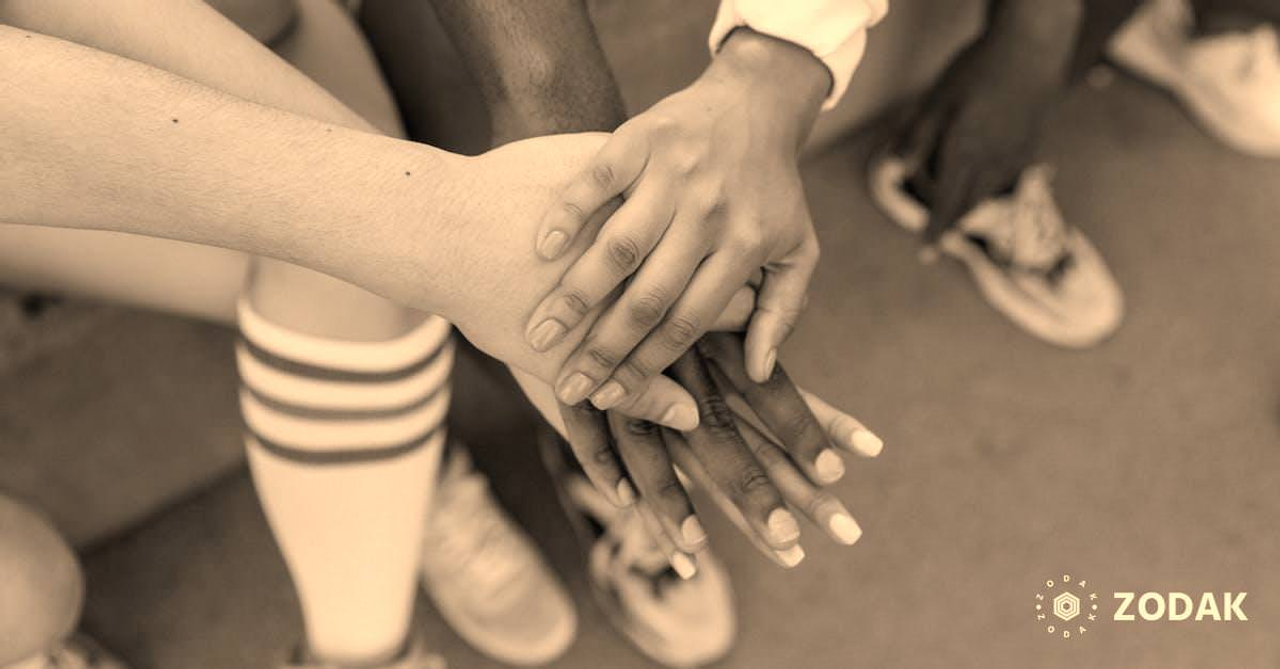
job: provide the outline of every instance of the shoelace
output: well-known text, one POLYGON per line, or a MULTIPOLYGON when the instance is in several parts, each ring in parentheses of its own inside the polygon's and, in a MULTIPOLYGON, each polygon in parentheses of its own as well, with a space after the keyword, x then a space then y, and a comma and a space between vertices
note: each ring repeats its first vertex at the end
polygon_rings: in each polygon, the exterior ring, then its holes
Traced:
POLYGON ((432 550, 437 552, 437 559, 448 567, 453 575, 481 593, 494 593, 513 582, 518 574, 520 563, 511 557, 520 549, 519 542, 502 513, 491 501, 486 478, 468 467, 464 472, 448 474, 447 494, 437 494, 436 507, 432 512, 431 526, 432 550))
POLYGON ((981 238, 987 245, 988 253, 1000 262, 1017 265, 1022 268, 1052 273, 1061 266, 1067 253, 1067 231, 1057 210, 1050 187, 1053 171, 1048 165, 1032 165, 1022 172, 1013 194, 1002 205, 1009 207, 1008 215, 985 219, 997 221, 998 225, 975 229, 966 229, 966 233, 981 238))
POLYGON ((614 577, 623 576, 617 571, 636 570, 651 578, 658 578, 669 572, 675 576, 667 558, 649 534, 639 514, 632 508, 619 509, 607 502, 589 482, 578 476, 570 476, 565 483, 569 496, 582 512, 594 518, 599 525, 604 528, 604 535, 597 540, 602 545, 617 547, 611 553, 608 566, 614 577))

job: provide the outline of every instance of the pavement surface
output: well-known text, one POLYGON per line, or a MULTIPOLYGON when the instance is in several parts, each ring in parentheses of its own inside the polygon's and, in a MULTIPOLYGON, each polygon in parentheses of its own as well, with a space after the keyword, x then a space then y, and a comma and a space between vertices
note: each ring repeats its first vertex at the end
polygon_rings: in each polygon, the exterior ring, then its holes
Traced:
MULTIPOLYGON (((1056 165, 1059 203, 1109 260, 1127 298, 1127 321, 1115 337, 1087 353, 1058 350, 1025 336, 983 303, 959 265, 918 266, 913 241, 881 217, 866 196, 864 164, 880 137, 873 127, 809 159, 804 175, 824 251, 809 313, 781 359, 797 380, 867 421, 888 443, 879 460, 853 463, 838 488, 867 532, 856 548, 835 547, 810 527, 805 534, 807 561, 786 573, 759 558, 722 522, 709 522, 713 545, 733 576, 740 619, 740 640, 723 667, 985 667, 1278 667, 1280 658, 1280 337, 1280 164, 1234 155, 1204 135, 1168 96, 1121 75, 1075 90, 1051 125, 1042 156, 1056 165), (1246 592, 1247 622, 1114 622, 1111 591, 1246 592), (1070 641, 1048 634, 1035 616, 1035 595, 1065 572, 1098 593, 1105 614, 1070 641)), ((89 584, 85 626, 142 669, 271 666, 300 635, 296 601, 244 470, 233 466, 225 476, 109 540, 84 551, 89 584)), ((582 615, 578 641, 556 667, 652 667, 609 625, 590 598, 575 544, 534 456, 529 423, 500 382, 472 370, 460 378, 456 432, 469 441, 505 504, 528 527, 572 590, 582 615)), ((149 317, 121 318, 101 336, 125 346, 135 328, 167 328, 214 361, 226 359, 226 334, 205 325, 163 325, 149 317)), ((223 419, 193 422, 187 411, 152 411, 145 417, 165 439, 236 448, 223 419)), ((422 600, 419 624, 429 642, 456 667, 498 667, 466 646, 422 600)), ((232 379, 224 376, 168 395, 172 404, 194 404, 219 417, 233 415, 232 379)), ((33 429, 14 430, 10 396, 48 371, 31 363, 8 369, 0 435, 13 444, 33 429)), ((80 403, 74 428, 59 433, 66 443, 109 439, 132 426, 94 426, 94 407, 80 403)), ((66 373, 113 378, 110 355, 85 355, 66 373)), ((57 407, 28 404, 21 415, 57 415, 57 407)), ((166 339, 158 335, 147 350, 162 351, 166 339)))

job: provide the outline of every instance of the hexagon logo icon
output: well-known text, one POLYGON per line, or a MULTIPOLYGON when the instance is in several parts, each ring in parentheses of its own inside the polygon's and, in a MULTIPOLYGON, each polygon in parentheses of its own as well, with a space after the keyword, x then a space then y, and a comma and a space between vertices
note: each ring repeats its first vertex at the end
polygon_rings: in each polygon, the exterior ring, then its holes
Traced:
POLYGON ((1063 592, 1053 599, 1053 611, 1056 616, 1064 621, 1069 621, 1080 614, 1080 599, 1072 593, 1068 592, 1063 592))

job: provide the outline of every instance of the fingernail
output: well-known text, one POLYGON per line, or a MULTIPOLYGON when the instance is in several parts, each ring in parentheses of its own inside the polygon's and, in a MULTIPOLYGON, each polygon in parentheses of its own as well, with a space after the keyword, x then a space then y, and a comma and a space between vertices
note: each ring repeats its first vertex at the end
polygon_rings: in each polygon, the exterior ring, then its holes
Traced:
POLYGON ((552 260, 556 258, 563 250, 568 239, 565 233, 558 230, 554 230, 544 236, 538 247, 538 252, 543 259, 552 260))
POLYGON ((697 572, 697 568, 695 562, 688 555, 678 552, 671 556, 670 561, 673 568, 680 577, 685 580, 693 578, 697 572))
POLYGON ((768 380, 773 374, 774 368, 776 364, 777 356, 777 351, 776 348, 770 349, 766 357, 764 372, 765 376, 764 380, 768 380))
POLYGON ((775 554, 782 563, 788 568, 792 568, 799 564, 805 557, 805 553, 801 546, 797 544, 788 549, 779 551, 775 551, 775 554))
POLYGON ((601 411, 607 410, 616 405, 625 396, 626 392, 622 386, 614 381, 609 381, 598 391, 592 397, 592 403, 601 411))
POLYGON ((635 490, 627 479, 621 479, 616 486, 616 490, 619 501, 623 507, 631 506, 634 502, 636 498, 635 490))
POLYGON ((799 538, 800 531, 795 517, 787 509, 779 508, 772 511, 769 515, 767 521, 768 528, 775 543, 788 543, 799 538))
POLYGON ((584 374, 580 373, 575 373, 566 379, 560 386, 559 394, 562 402, 571 405, 575 405, 582 401, 590 390, 593 384, 592 380, 584 374))
POLYGON ((859 428, 855 428, 849 436, 848 442, 853 449, 859 453, 867 457, 877 457, 883 449, 884 445, 883 440, 869 430, 859 428))
POLYGON ((696 516, 691 515, 684 520, 681 525, 681 531, 684 541, 690 546, 699 546, 708 539, 705 530, 696 516))
POLYGON ((528 341, 534 350, 543 352, 555 345, 566 332, 566 328, 557 319, 546 319, 528 333, 528 341))
POLYGON ((670 407, 662 416, 659 422, 668 427, 681 431, 690 431, 694 429, 698 426, 699 418, 696 410, 682 404, 675 404, 670 407))
POLYGON ((833 449, 828 448, 820 452, 815 461, 815 468, 820 479, 825 483, 832 483, 839 480, 845 474, 845 468, 842 459, 833 449))
POLYGON ((862 530, 856 521, 849 515, 842 513, 836 513, 829 518, 828 523, 828 527, 831 532, 839 541, 845 545, 854 545, 862 535, 862 530))

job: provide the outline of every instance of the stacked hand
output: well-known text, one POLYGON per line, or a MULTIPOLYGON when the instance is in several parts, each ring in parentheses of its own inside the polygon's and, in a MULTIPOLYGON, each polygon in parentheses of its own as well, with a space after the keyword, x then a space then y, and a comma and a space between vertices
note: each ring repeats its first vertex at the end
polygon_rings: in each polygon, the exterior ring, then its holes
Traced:
MULTIPOLYGON (((883 444, 858 421, 795 386, 779 365, 766 383, 758 384, 746 377, 741 335, 722 333, 706 336, 672 368, 672 373, 698 400, 703 420, 698 428, 684 434, 610 412, 604 413, 585 405, 559 407, 572 448, 588 477, 615 505, 637 504, 651 532, 679 571, 686 572, 693 559, 689 556, 704 547, 705 535, 677 470, 708 493, 711 499, 768 558, 785 567, 795 566, 803 557, 794 510, 808 518, 834 540, 846 546, 857 541, 862 531, 842 503, 822 487, 841 479, 845 469, 841 452, 874 458, 883 444)), ((555 409, 544 386, 541 393, 525 380, 524 387, 546 415, 555 409)))
POLYGON ((589 329, 557 375, 556 393, 565 404, 576 404, 588 398, 600 409, 624 406, 713 326, 745 282, 764 271, 746 341, 749 375, 760 382, 768 377, 780 346, 803 309, 807 287, 818 258, 818 245, 800 183, 796 156, 830 82, 826 68, 803 49, 740 29, 729 40, 697 83, 665 99, 619 128, 546 210, 536 238, 536 249, 545 260, 555 260, 595 239, 543 298, 525 327, 529 344, 538 351, 562 351, 574 332, 589 329))

